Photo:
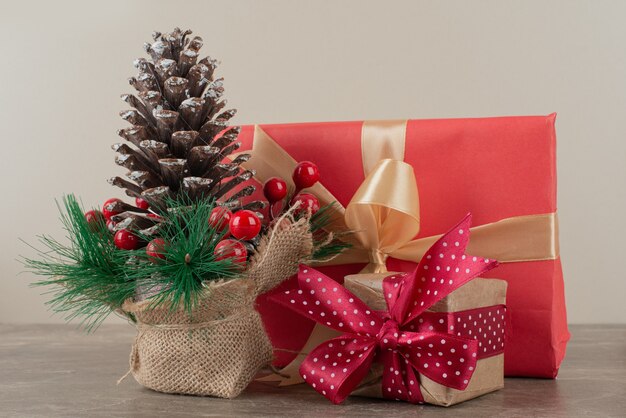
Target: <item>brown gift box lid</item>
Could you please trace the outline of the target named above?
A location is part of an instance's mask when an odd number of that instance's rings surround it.
[[[499,389],[504,386],[504,353],[477,360],[476,369],[466,389],[462,391],[445,387],[420,374],[420,387],[426,403],[447,406],[453,405]],[[437,312],[454,312],[505,304],[507,283],[503,280],[495,279],[476,278],[448,295],[431,307],[428,311]],[[345,276],[344,286],[372,308],[378,310],[387,310],[382,290],[382,280],[393,272],[376,274],[361,274]],[[382,398],[382,366],[375,363],[369,374],[352,394],[358,396],[378,397]]]

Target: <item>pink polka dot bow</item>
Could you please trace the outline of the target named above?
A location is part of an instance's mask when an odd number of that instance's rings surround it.
[[[476,340],[429,329],[421,329],[418,324],[421,315],[430,307],[456,289],[497,265],[496,261],[465,255],[465,249],[469,240],[470,213],[459,224],[439,239],[427,252],[414,272],[394,274],[384,279],[383,289],[388,309],[384,311],[375,311],[334,280],[307,266],[301,266],[298,276],[299,289],[284,292],[274,297],[277,301],[322,324],[344,333],[340,336],[323,343],[310,352],[300,367],[300,374],[307,383],[335,404],[341,403],[367,375],[375,361],[383,364],[382,386],[384,397],[414,403],[424,403],[419,387],[420,375],[451,388],[462,390],[466,388],[476,366],[478,345]]]

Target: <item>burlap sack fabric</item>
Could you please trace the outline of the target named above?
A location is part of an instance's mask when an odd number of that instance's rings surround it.
[[[130,354],[130,371],[136,380],[145,387],[161,392],[200,395],[233,398],[241,393],[261,368],[269,364],[272,359],[272,347],[263,327],[260,317],[254,306],[255,299],[260,294],[269,290],[297,272],[298,265],[310,258],[313,247],[308,218],[295,222],[287,216],[280,220],[262,240],[246,274],[240,279],[209,284],[190,316],[182,307],[173,312],[169,306],[154,307],[149,300],[136,303],[130,300],[124,304],[123,310],[134,315],[137,321],[138,332]]]

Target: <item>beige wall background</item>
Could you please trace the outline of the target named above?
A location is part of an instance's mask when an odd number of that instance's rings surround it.
[[[34,277],[24,273],[16,258],[32,253],[18,238],[33,242],[36,233],[61,235],[54,199],[73,191],[90,207],[121,193],[104,181],[118,171],[110,145],[119,140],[115,131],[125,125],[116,114],[126,107],[118,95],[132,90],[125,80],[135,72],[131,61],[143,55],[142,42],[149,41],[152,30],[169,31],[175,26],[192,29],[205,40],[204,52],[223,61],[218,73],[225,77],[229,104],[240,109],[236,123],[355,120],[360,119],[462,117],[558,113],[559,214],[569,316],[571,323],[626,323],[626,277],[624,271],[626,187],[626,1],[316,1],[59,1],[0,1],[0,138],[2,145],[0,172],[2,185],[0,259],[0,322],[63,322],[45,309],[41,289],[28,288]]]

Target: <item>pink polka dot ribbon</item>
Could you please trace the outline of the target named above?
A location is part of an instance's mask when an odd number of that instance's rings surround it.
[[[273,297],[276,301],[311,319],[343,333],[338,337],[325,342],[311,351],[300,366],[300,373],[305,381],[317,391],[335,404],[341,403],[359,384],[368,373],[374,361],[381,362],[384,367],[382,382],[383,395],[387,398],[417,403],[424,402],[419,386],[420,376],[424,376],[444,386],[460,390],[466,388],[475,369],[479,351],[478,335],[467,335],[467,331],[450,332],[446,327],[424,325],[424,319],[430,321],[442,319],[425,311],[460,286],[498,265],[496,261],[464,254],[469,240],[470,214],[432,245],[413,272],[390,275],[382,283],[388,311],[375,311],[334,280],[307,266],[301,266],[298,276],[298,289],[286,291]],[[503,340],[498,331],[494,336]],[[467,324],[469,320],[465,317],[462,324]],[[491,354],[498,350],[489,349]],[[486,327],[494,325],[485,323]]]
[[[417,321],[413,321],[409,327],[412,332],[433,331],[441,333],[455,334],[460,337],[478,340],[478,352],[477,359],[485,358],[504,353],[505,331],[505,323],[506,309],[505,305],[493,305],[468,310],[453,312],[424,312]]]

